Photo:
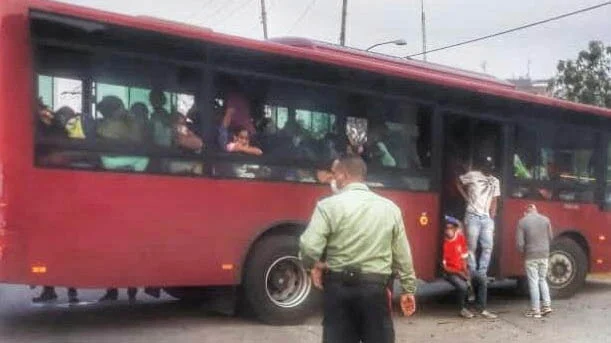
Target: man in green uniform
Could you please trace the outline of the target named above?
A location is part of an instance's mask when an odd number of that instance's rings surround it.
[[[391,201],[372,192],[364,183],[366,176],[366,165],[359,156],[348,156],[335,161],[332,168],[333,178],[339,189],[339,193],[323,200],[317,204],[308,227],[300,239],[300,253],[304,266],[311,270],[312,280],[315,286],[324,290],[323,342],[329,343],[340,342],[394,342],[394,330],[389,306],[387,288],[392,272],[397,274],[402,286],[401,305],[404,316],[413,315],[416,306],[414,295],[416,288],[416,281],[410,249],[407,239],[400,209]]]

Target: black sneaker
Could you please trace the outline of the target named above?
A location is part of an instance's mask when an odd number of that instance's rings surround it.
[[[56,292],[43,292],[40,296],[33,298],[32,301],[34,303],[43,303],[52,302],[58,299]]]
[[[98,300],[99,302],[103,302],[114,301],[118,300],[118,290],[114,289],[110,290],[108,290],[105,295]]]
[[[77,304],[81,301],[75,296],[71,296],[73,297],[69,297],[69,304]]]

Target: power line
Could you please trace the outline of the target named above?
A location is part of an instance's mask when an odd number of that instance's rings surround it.
[[[227,2],[226,3],[221,5],[221,7],[217,8],[218,9],[208,16],[208,17],[209,22],[211,20],[216,16],[222,12],[238,0],[227,0]]]
[[[536,26],[561,19],[578,14],[590,11],[606,6],[611,5],[611,0],[603,3],[586,8],[564,14],[521,26],[503,31],[469,40],[464,41],[446,46],[406,56],[408,58],[430,53],[444,50],[477,42],[517,31]]]
[[[214,26],[219,26],[235,15],[242,12],[243,12],[244,8],[245,10],[250,4],[256,0],[247,0],[235,7],[233,11],[228,15],[221,19],[221,21],[217,22]]]
[[[312,0],[301,14],[296,21],[291,27],[288,32],[291,33],[301,22],[313,8],[316,3],[317,0]]]
[[[199,9],[199,10],[192,12],[192,13],[188,18],[186,21],[189,21],[198,17],[204,9],[213,3],[214,3],[215,0],[208,0],[210,1],[203,2]]]

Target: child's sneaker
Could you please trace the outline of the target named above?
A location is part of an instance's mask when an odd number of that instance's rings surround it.
[[[463,308],[460,312],[460,316],[467,319],[471,319],[475,316],[474,315],[472,312],[465,308]]]
[[[526,318],[527,317],[532,318],[542,318],[541,312],[536,310],[530,310],[525,313]]]
[[[546,316],[552,313],[553,311],[551,307],[547,306],[543,307],[542,307],[541,311],[541,315],[544,316]]]

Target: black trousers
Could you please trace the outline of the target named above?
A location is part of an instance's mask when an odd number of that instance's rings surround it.
[[[445,277],[447,281],[451,283],[454,287],[456,291],[457,299],[458,304],[460,309],[466,308],[466,299],[468,291],[468,285],[466,281],[456,274],[447,274]]]
[[[346,285],[339,281],[333,281],[325,280],[324,289],[323,343],[391,343],[395,342],[395,337],[386,286],[382,284],[370,283],[362,283],[355,285]]]

